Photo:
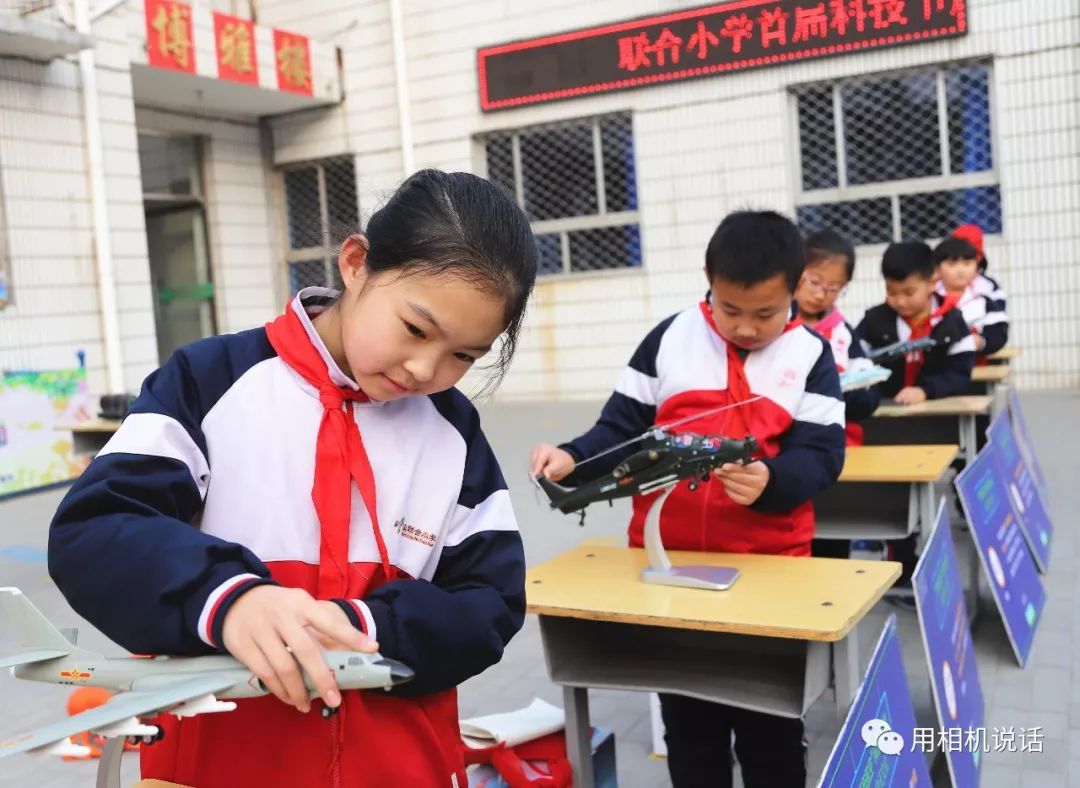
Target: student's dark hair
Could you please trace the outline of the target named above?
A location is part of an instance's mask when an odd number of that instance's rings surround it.
[[[928,280],[933,277],[935,267],[933,253],[929,245],[921,241],[903,241],[890,244],[885,251],[882,260],[881,269],[884,279],[892,281],[902,281],[913,275]]]
[[[789,291],[794,292],[805,265],[805,253],[802,238],[796,226],[787,218],[773,211],[736,211],[724,218],[712,236],[706,251],[706,269],[710,279],[719,278],[743,287],[750,287],[779,275],[783,275]]]
[[[977,249],[967,241],[959,238],[947,238],[937,245],[933,253],[935,265],[948,260],[979,260],[979,255]]]
[[[805,239],[806,255],[806,265],[809,266],[833,257],[841,257],[845,264],[847,279],[848,283],[853,279],[855,264],[855,249],[853,244],[838,232],[828,229],[822,229],[811,234]]]
[[[527,301],[535,282],[538,253],[528,217],[510,197],[491,182],[472,174],[425,169],[411,175],[369,220],[365,231],[370,245],[367,257],[367,268],[375,274],[391,271],[436,275],[452,273],[505,300],[505,334],[498,358],[489,366],[496,371],[492,382],[496,386],[506,371],[513,356]]]

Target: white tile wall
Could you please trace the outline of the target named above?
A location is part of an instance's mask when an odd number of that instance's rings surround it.
[[[607,394],[620,368],[650,325],[701,298],[703,250],[715,224],[729,210],[750,206],[793,211],[791,119],[787,91],[791,85],[974,57],[994,57],[998,168],[1003,192],[1005,233],[986,242],[993,275],[1001,277],[1010,295],[1014,342],[1025,351],[1016,368],[1022,386],[1080,386],[1080,73],[1080,9],[1073,0],[969,0],[969,33],[966,37],[483,115],[478,108],[474,52],[481,46],[699,5],[697,1],[615,0],[508,3],[491,0],[411,0],[403,5],[416,165],[476,170],[475,134],[612,111],[633,112],[645,269],[538,284],[516,361],[499,394],[503,398],[598,398]],[[208,206],[221,331],[256,325],[275,312],[281,300],[281,259],[257,127],[133,109],[124,48],[132,18],[118,15],[102,24],[100,84],[121,307],[126,312],[125,360],[134,368],[153,363],[152,321],[144,319],[149,299],[138,179],[131,169],[136,152],[134,123],[207,135]],[[15,250],[15,292],[69,285],[75,293],[94,281],[77,72],[69,63],[42,66],[0,60],[0,165]],[[265,0],[259,3],[259,24],[285,27],[342,47],[346,100],[341,106],[271,121],[275,164],[354,153],[362,215],[368,216],[403,177],[388,7],[386,0]],[[100,325],[93,314],[63,320],[45,297],[38,315],[21,303],[0,314],[0,366],[22,366],[60,352],[71,335],[88,348],[93,375],[101,373]],[[881,297],[880,248],[866,248],[842,306],[853,320]]]
[[[416,165],[477,169],[471,138],[479,132],[625,109],[633,111],[645,264],[642,272],[539,284],[516,361],[499,394],[502,398],[603,397],[645,330],[669,313],[693,304],[703,294],[702,257],[710,233],[724,213],[739,207],[770,207],[793,213],[792,141],[787,89],[794,84],[973,57],[994,56],[998,133],[997,157],[1004,198],[1004,236],[987,240],[992,273],[1001,277],[1011,296],[1015,343],[1026,351],[1016,368],[1023,386],[1080,386],[1080,223],[1076,220],[1080,197],[1080,87],[1080,9],[1074,1],[970,0],[968,37],[962,38],[489,114],[479,113],[474,56],[478,47],[701,4],[647,0],[514,4],[484,0],[461,2],[414,0],[403,5]],[[369,198],[392,189],[401,176],[389,22],[385,2],[371,2],[354,8],[364,23],[340,39],[346,69],[348,142],[354,152],[363,194]],[[866,248],[843,306],[853,320],[881,297],[880,248]],[[275,132],[311,157],[341,150],[340,134],[298,124]],[[306,23],[281,0],[259,6],[263,22],[278,17],[302,30]],[[315,3],[336,19],[344,13],[336,0]]]

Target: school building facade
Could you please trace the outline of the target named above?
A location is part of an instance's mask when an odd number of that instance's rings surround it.
[[[258,326],[273,316],[297,287],[334,282],[334,245],[363,222],[407,172],[426,166],[483,173],[515,195],[534,221],[543,267],[516,361],[497,396],[506,399],[603,398],[643,334],[662,318],[699,300],[705,293],[704,248],[720,217],[738,207],[764,207],[795,215],[806,229],[831,225],[859,242],[859,267],[840,304],[852,322],[884,295],[877,264],[886,243],[903,238],[937,239],[962,222],[984,226],[990,271],[1008,291],[1017,384],[1037,388],[1080,386],[1080,8],[1071,0],[735,0],[713,5],[639,0],[527,3],[478,0],[217,0],[187,4],[168,0],[0,0],[0,368],[68,368],[83,349],[94,392],[132,390],[174,347],[201,336]]]

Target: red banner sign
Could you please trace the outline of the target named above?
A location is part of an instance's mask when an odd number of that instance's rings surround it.
[[[258,74],[254,26],[251,21],[215,12],[213,15],[215,46],[219,78],[253,85],[258,85]]]
[[[720,4],[479,49],[478,58],[481,109],[487,111],[774,65],[857,52],[863,50],[965,35],[967,29],[966,0],[732,0]]]
[[[277,83],[280,90],[308,95],[313,94],[309,40],[304,36],[274,29],[273,34]]]
[[[169,0],[145,0],[145,16],[147,37],[148,61],[151,66],[191,73],[195,73],[195,50],[193,36],[191,8],[186,4]]]

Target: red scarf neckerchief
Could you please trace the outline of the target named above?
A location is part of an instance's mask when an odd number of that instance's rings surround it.
[[[282,315],[266,325],[268,339],[282,361],[319,392],[319,398],[324,410],[317,438],[312,498],[320,525],[320,554],[316,597],[320,599],[342,598],[347,596],[349,539],[351,512],[351,482],[355,481],[369,515],[386,579],[393,579],[387,551],[378,522],[374,474],[349,402],[369,400],[363,392],[335,385],[331,379],[327,365],[309,336],[300,318],[291,304]]]
[[[754,396],[745,373],[744,364],[734,344],[724,338],[717,328],[711,305],[707,299],[700,303],[700,308],[708,325],[724,342],[727,354],[728,390],[731,403],[745,402]],[[724,436],[740,439],[751,434],[744,412],[744,407],[735,407],[725,412]],[[784,329],[784,333],[802,325],[801,319],[797,316],[788,322]]]
[[[958,294],[944,296],[941,305],[927,317],[920,321],[914,322],[904,319],[911,330],[908,340],[915,340],[928,337],[933,329],[944,315],[955,308],[960,298]],[[925,362],[925,351],[919,350],[905,353],[904,387],[915,386]]]
[[[500,744],[480,749],[464,747],[464,759],[466,764],[491,764],[510,788],[569,788],[572,784],[572,772],[567,756],[566,738],[562,730],[512,747]],[[526,760],[532,771],[538,775],[531,777],[526,773]]]

